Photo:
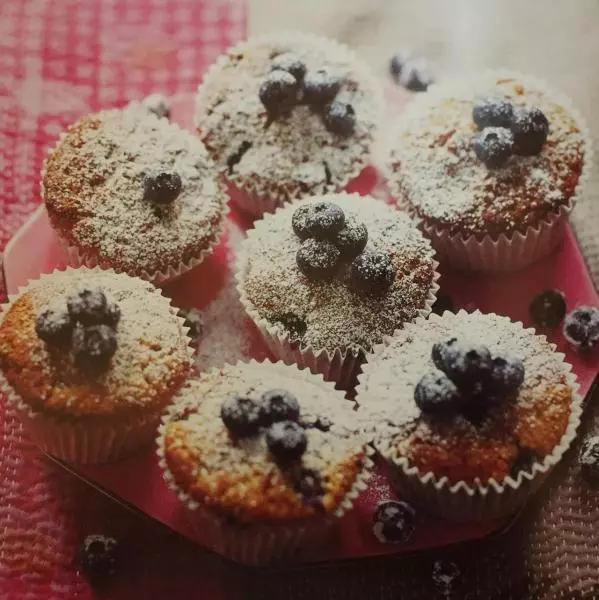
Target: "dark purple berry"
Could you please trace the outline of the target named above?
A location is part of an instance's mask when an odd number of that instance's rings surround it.
[[[121,317],[121,310],[118,304],[113,302],[107,304],[106,309],[102,323],[111,327],[114,328],[118,325]]]
[[[366,226],[353,217],[346,218],[345,226],[332,237],[331,240],[341,253],[341,260],[346,261],[351,260],[361,253],[364,249],[368,240],[368,232]]]
[[[387,291],[395,279],[396,273],[395,269],[388,255],[380,252],[364,252],[360,254],[352,261],[351,268],[351,280],[355,288],[365,293],[373,295],[382,295]]]
[[[95,583],[98,583],[105,578],[114,575],[118,564],[118,560],[120,552],[120,547],[118,542],[115,538],[103,535],[88,535],[79,548],[77,555],[77,560],[82,571],[89,580]]]
[[[425,92],[432,83],[434,83],[434,78],[425,61],[419,60],[411,60],[411,59],[403,64],[399,78],[399,84],[411,91],[418,92]]]
[[[574,310],[565,317],[563,330],[565,338],[573,345],[583,350],[589,350],[595,347],[599,340],[599,308],[588,306],[580,306]]]
[[[106,317],[107,309],[107,300],[103,291],[98,288],[84,288],[66,298],[68,311],[72,319],[83,324],[98,324],[102,323]]]
[[[305,504],[315,504],[320,502],[325,493],[319,473],[313,469],[300,467],[292,472],[292,485],[294,489],[302,498]]]
[[[117,348],[117,344],[116,335],[114,329],[107,325],[101,324],[102,325],[79,326],[75,328],[72,338],[72,350],[76,365],[80,368],[91,371],[99,371],[106,368],[110,360],[115,353]]]
[[[416,512],[412,506],[405,502],[389,500],[382,502],[378,505],[373,517],[373,525],[372,529],[374,534],[381,543],[399,543],[409,541],[413,536],[416,526]]]
[[[259,97],[267,112],[271,117],[275,117],[279,115],[287,112],[296,104],[299,87],[297,80],[292,74],[282,70],[274,70],[268,74],[259,89]]]
[[[543,112],[537,108],[518,108],[514,113],[511,125],[514,141],[514,153],[524,156],[530,156],[539,154],[549,134],[549,122]]]
[[[302,62],[300,58],[290,53],[285,53],[275,57],[271,63],[271,70],[280,70],[288,72],[296,79],[298,83],[302,83],[303,80],[306,73],[306,65]]]
[[[222,420],[226,427],[233,436],[237,438],[251,437],[255,435],[259,432],[261,424],[261,412],[259,404],[248,398],[233,396],[223,402],[220,413]]]
[[[462,397],[454,383],[444,374],[436,372],[426,374],[420,379],[414,390],[414,399],[418,407],[423,413],[430,414],[441,414],[455,412],[460,409],[462,403]]]
[[[160,94],[155,93],[150,95],[143,99],[142,106],[160,118],[164,118],[168,119],[170,115],[170,109],[168,101],[166,97]]]
[[[456,338],[451,338],[444,342],[438,342],[433,345],[432,358],[435,366],[447,375],[461,391],[475,394],[489,376],[492,365],[489,349],[482,345],[472,345],[458,342]]]
[[[270,426],[266,433],[266,443],[269,450],[277,462],[284,463],[288,463],[299,459],[305,453],[307,446],[307,437],[303,428],[297,423],[293,421],[280,421]]]
[[[443,293],[439,293],[432,307],[432,312],[438,315],[442,315],[445,311],[455,312],[455,304],[451,296]]]
[[[511,103],[502,99],[492,98],[486,98],[474,106],[472,113],[474,123],[482,130],[488,127],[493,127],[510,128],[513,115],[513,107]]]
[[[316,108],[322,108],[333,100],[341,88],[341,80],[335,75],[324,69],[320,69],[315,71],[306,73],[304,80],[304,102]]]
[[[291,392],[281,389],[273,389],[267,391],[262,394],[260,407],[262,416],[261,421],[263,425],[269,425],[276,422],[283,421],[298,421],[300,413],[300,408],[298,400]]]
[[[564,293],[556,289],[544,291],[535,296],[529,307],[529,313],[534,324],[539,327],[543,327],[556,328],[563,319],[566,313],[566,302]]]
[[[295,210],[292,216],[292,227],[296,235],[303,240],[312,237],[308,226],[308,222],[311,216],[313,210],[312,208],[312,204],[308,203],[301,203]]]
[[[599,436],[596,435],[591,437],[587,437],[582,444],[579,456],[579,463],[584,474],[591,479],[599,481]]]
[[[345,225],[345,216],[343,210],[337,205],[328,201],[320,201],[301,204],[294,212],[292,218],[292,226],[296,235],[302,239],[313,237],[323,239],[329,239],[335,236]]]
[[[405,64],[412,58],[412,53],[407,50],[400,50],[393,55],[390,60],[389,65],[389,69],[392,76],[397,80],[398,80],[401,73]]]
[[[51,346],[65,346],[70,343],[74,325],[71,315],[66,310],[54,309],[44,309],[38,314],[35,324],[35,330],[38,337]]]
[[[514,150],[514,139],[510,129],[499,127],[488,127],[474,137],[474,148],[476,156],[480,160],[489,168],[498,168],[504,166],[512,155]]]
[[[303,274],[312,279],[321,280],[327,280],[332,278],[338,270],[340,258],[340,251],[329,241],[310,238],[303,241],[296,254],[296,258],[297,266]]]
[[[355,130],[356,122],[355,112],[352,105],[344,102],[332,101],[325,109],[323,120],[326,127],[330,132],[340,136],[347,137],[353,134]]]
[[[177,172],[161,172],[156,174],[146,175],[144,182],[144,200],[155,205],[167,205],[172,203],[179,195],[182,188],[182,183],[181,178]]]
[[[183,317],[185,326],[190,329],[190,335],[196,343],[203,334],[204,326],[204,320],[202,312],[196,308],[190,308],[188,309],[183,309],[179,311],[179,315]]]
[[[449,597],[460,585],[462,581],[462,574],[458,566],[453,562],[442,560],[437,560],[433,563],[432,574],[432,579],[435,586],[443,593],[445,597]]]
[[[302,415],[300,422],[301,426],[305,429],[317,429],[323,432],[328,432],[332,426],[332,422],[326,417],[317,417],[313,415]]]
[[[492,394],[505,396],[514,392],[520,387],[524,380],[525,371],[524,366],[521,360],[516,358],[500,354],[496,354],[492,360],[492,364],[489,384],[490,388],[489,390]]]

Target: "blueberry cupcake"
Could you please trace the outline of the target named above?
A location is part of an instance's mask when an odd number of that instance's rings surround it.
[[[242,304],[259,329],[273,354],[288,364],[294,362],[348,387],[366,351],[406,323],[430,312],[438,286],[433,249],[407,215],[382,202],[369,197],[339,193],[314,198],[281,208],[256,223],[238,251],[237,280]]]
[[[559,243],[570,211],[588,179],[592,158],[590,139],[582,117],[572,109],[568,100],[549,91],[543,83],[519,74],[488,72],[475,77],[430,87],[429,93],[416,99],[400,118],[391,145],[388,174],[391,190],[397,201],[421,221],[423,229],[437,250],[441,262],[460,269],[488,271],[512,270],[524,267],[545,256]]]
[[[571,368],[544,337],[502,316],[461,311],[416,320],[379,347],[362,370],[357,399],[368,419],[372,419],[375,435],[375,446],[388,465],[392,480],[404,497],[443,517],[456,520],[480,520],[505,516],[517,510],[538,487],[560,459],[574,438],[581,414],[582,402]]]
[[[153,439],[162,411],[190,374],[191,362],[186,328],[167,298],[148,282],[122,274],[94,269],[81,268],[54,272],[30,283],[19,291],[2,309],[0,316],[0,383],[34,441],[45,451],[63,460],[79,463],[100,463],[121,458]]]
[[[165,416],[158,440],[160,462],[166,481],[178,497],[198,540],[211,549],[236,561],[248,564],[263,564],[291,558],[302,552],[314,552],[325,542],[338,518],[349,509],[361,490],[365,489],[372,466],[367,445],[351,403],[329,383],[307,372],[278,363],[253,362],[230,365],[204,373],[201,378],[188,381]]]
[[[232,48],[211,67],[198,91],[195,120],[200,137],[224,174],[232,201],[247,213],[258,216],[296,198],[348,189],[361,189],[360,176],[372,162],[383,104],[381,87],[368,69],[348,48],[333,41],[315,36],[286,32],[245,41]]]
[[[60,238],[68,247],[72,265],[109,268],[161,284],[198,265],[212,250],[219,240],[224,225],[227,196],[214,163],[199,140],[144,104],[135,102],[122,109],[106,110],[83,118],[68,129],[46,158],[42,174],[42,192],[51,223]]]

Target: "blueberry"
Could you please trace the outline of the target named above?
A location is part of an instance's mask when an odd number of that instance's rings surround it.
[[[450,338],[448,341],[434,343],[432,351],[432,359],[436,367],[446,374],[460,390],[472,393],[479,391],[481,384],[485,382],[491,372],[492,362],[490,352],[485,346],[459,343],[456,338]]]
[[[281,389],[272,389],[263,393],[260,400],[261,420],[263,425],[269,425],[275,422],[284,421],[298,421],[300,413],[300,408],[298,400],[291,392]]]
[[[438,315],[442,315],[445,311],[455,312],[455,304],[451,296],[443,293],[439,293],[432,307],[432,312]]]
[[[158,205],[167,205],[172,203],[180,194],[182,187],[182,183],[181,178],[177,172],[161,172],[160,173],[152,174],[146,176],[144,182],[144,201]]]
[[[389,69],[392,76],[396,79],[398,79],[402,71],[405,64],[411,59],[412,55],[411,51],[405,50],[400,50],[393,55],[390,60],[389,65]]]
[[[118,542],[115,538],[103,535],[96,534],[87,536],[79,548],[77,555],[77,559],[81,569],[87,578],[96,583],[107,577],[114,575],[118,562],[120,551],[120,546]]]
[[[515,111],[512,120],[511,129],[514,139],[514,149],[516,153],[522,156],[530,156],[539,154],[549,134],[549,122],[543,112],[537,108],[520,108]]]
[[[591,350],[599,341],[599,308],[588,306],[580,306],[567,315],[564,321],[563,332],[566,339],[573,345],[583,350]]]
[[[285,53],[275,57],[271,63],[271,70],[280,70],[288,72],[296,79],[298,83],[302,83],[303,80],[306,73],[306,65],[302,62],[300,58],[290,53]]]
[[[411,91],[418,92],[422,92],[427,91],[428,87],[434,82],[434,78],[430,70],[425,62],[421,60],[410,60],[403,64],[399,78],[399,84]]]
[[[596,435],[591,437],[587,437],[582,444],[579,456],[579,463],[583,472],[584,472],[587,477],[599,481],[599,436]]]
[[[228,430],[234,437],[239,438],[250,437],[256,435],[259,431],[261,423],[261,412],[259,404],[248,398],[233,396],[223,402],[220,413],[223,422]]]
[[[458,410],[462,404],[462,398],[455,384],[444,374],[436,372],[424,375],[419,381],[414,390],[414,399],[416,404],[423,413],[430,414],[438,414],[454,412]]]
[[[188,309],[183,309],[179,311],[179,315],[183,317],[185,326],[190,329],[190,335],[196,343],[203,334],[204,326],[204,320],[202,312],[196,308],[190,308]]]
[[[325,494],[320,475],[316,470],[301,467],[292,471],[292,485],[294,489],[302,498],[305,504],[318,504]]]
[[[115,353],[117,348],[117,344],[116,335],[114,329],[107,325],[101,325],[79,326],[75,328],[72,339],[72,350],[76,365],[80,368],[91,371],[99,371],[106,368],[110,360]]]
[[[351,104],[336,101],[332,101],[325,109],[323,120],[326,127],[330,132],[344,137],[348,137],[354,133],[356,124],[356,120],[354,108]]]
[[[297,101],[297,96],[299,88],[298,82],[292,74],[282,70],[274,70],[268,74],[259,89],[259,97],[267,112],[272,118],[289,111]]]
[[[103,319],[102,319],[101,323],[109,326],[115,329],[121,318],[121,309],[117,303],[112,302],[107,304]]]
[[[491,393],[504,396],[513,393],[520,387],[524,380],[525,370],[522,360],[502,354],[496,354],[492,360],[492,364],[489,384]]]
[[[321,280],[327,280],[332,278],[338,270],[340,257],[340,251],[329,241],[310,238],[303,241],[296,254],[296,263],[301,272],[312,279]]]
[[[301,204],[294,212],[292,218],[292,226],[296,235],[302,239],[313,237],[324,239],[332,237],[343,228],[345,224],[345,216],[343,210],[337,205],[328,201],[321,201],[314,203],[307,203]]]
[[[106,317],[108,304],[104,292],[98,288],[84,288],[71,295],[67,298],[67,309],[72,319],[86,325],[89,324],[98,324],[103,322]]]
[[[396,275],[395,269],[388,255],[380,252],[373,251],[360,253],[352,262],[351,267],[351,276],[352,284],[359,290],[372,295],[380,295],[385,293],[393,283]]]
[[[498,168],[504,166],[512,155],[514,150],[514,139],[510,130],[502,127],[488,127],[474,137],[474,150],[477,157],[480,160],[489,168]]]
[[[566,313],[566,304],[564,292],[556,289],[544,291],[535,296],[529,306],[529,313],[534,324],[539,327],[546,327],[553,328],[557,327],[564,317]]]
[[[409,541],[413,536],[415,529],[416,512],[412,506],[405,502],[389,500],[382,502],[378,505],[373,517],[373,525],[372,529],[374,534],[381,543],[399,543]]]
[[[488,127],[495,127],[510,128],[513,115],[513,107],[510,102],[496,98],[486,98],[475,105],[472,112],[472,118],[478,128],[482,130]]]
[[[445,597],[450,597],[453,591],[461,585],[462,579],[462,574],[457,564],[453,562],[444,560],[437,560],[433,563],[432,572],[432,579],[435,586],[442,591]]]
[[[313,415],[302,415],[300,422],[301,426],[305,429],[317,429],[323,432],[328,432],[332,426],[332,422],[326,417],[317,417]]]
[[[150,95],[143,99],[142,106],[160,118],[164,118],[168,119],[170,115],[170,110],[168,101],[166,97],[160,94],[155,93]]]
[[[333,100],[341,88],[341,80],[334,74],[324,69],[320,69],[315,71],[306,73],[304,80],[304,102],[316,108],[322,108]]]
[[[275,423],[267,430],[266,437],[266,443],[269,450],[277,462],[282,463],[288,463],[299,459],[305,453],[307,446],[307,437],[303,428],[297,423],[293,421],[281,421]]]
[[[74,324],[70,314],[66,310],[54,309],[44,309],[38,314],[35,324],[35,330],[38,337],[51,346],[64,346],[70,344]]]
[[[368,241],[368,232],[366,226],[354,217],[346,217],[345,226],[330,239],[341,253],[341,260],[345,261],[353,259],[363,251]]]

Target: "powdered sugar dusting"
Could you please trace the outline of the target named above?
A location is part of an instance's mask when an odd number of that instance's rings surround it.
[[[45,199],[53,224],[70,244],[97,255],[102,266],[113,266],[132,274],[161,271],[196,257],[211,245],[219,231],[227,196],[218,184],[216,168],[199,140],[164,118],[160,118],[136,102],[125,108],[105,111],[86,117],[71,127],[47,158],[43,183]],[[150,202],[144,200],[144,183],[146,176],[174,170],[182,179],[182,190],[171,206],[159,210]]]
[[[581,123],[576,122],[570,111],[535,81],[485,74],[476,78],[437,86],[425,97],[418,98],[400,119],[400,126],[391,151],[391,181],[395,194],[420,216],[455,233],[498,235],[536,225],[551,211],[566,203],[573,195],[585,158],[585,141]],[[515,107],[539,107],[551,123],[549,137],[539,155],[528,157],[513,156],[503,168],[489,169],[477,159],[473,149],[473,137],[478,131],[472,119],[472,110],[478,100],[485,97],[508,99]]]
[[[312,202],[328,200],[340,206],[346,214],[346,219],[353,217],[365,224],[368,230],[368,241],[365,251],[377,251],[388,254],[398,274],[388,291],[380,296],[370,296],[353,289],[349,280],[349,266],[344,266],[334,279],[324,282],[311,279],[302,274],[297,267],[296,254],[301,242],[292,229],[293,206],[284,207],[256,224],[250,232],[240,251],[240,269],[243,289],[250,305],[283,336],[289,331],[284,324],[289,320],[305,324],[305,331],[291,331],[293,336],[316,349],[325,348],[332,352],[337,348],[344,349],[355,345],[367,348],[417,316],[419,311],[426,308],[434,280],[433,250],[408,217],[382,202],[349,194],[335,194],[305,201]]]

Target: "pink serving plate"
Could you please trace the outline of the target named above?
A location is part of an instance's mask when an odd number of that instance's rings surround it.
[[[232,269],[236,248],[249,224],[247,220],[233,210],[230,215],[227,232],[214,254],[201,265],[163,289],[177,306],[205,309],[207,315],[219,316],[219,303],[223,309],[218,319],[210,322],[200,346],[198,370],[221,363],[251,357],[261,360],[268,356],[268,351],[234,299]],[[552,287],[565,291],[569,310],[581,304],[599,305],[599,301],[573,233],[568,229],[563,244],[547,259],[521,272],[497,276],[457,274],[443,274],[441,281],[442,290],[453,297],[458,307],[499,313],[529,324],[528,305],[538,292]],[[372,514],[380,501],[397,497],[389,486],[384,472],[379,468],[369,487],[357,501],[356,508],[341,520],[339,534],[332,544],[316,554],[298,558],[299,564],[350,558],[405,553],[453,544],[486,536],[508,525],[505,520],[468,524],[452,524],[420,513],[416,534],[411,542],[398,545],[380,543],[371,531]],[[175,497],[162,480],[154,448],[148,448],[130,459],[114,464],[90,467],[64,465],[69,470],[117,500],[146,514],[188,537],[193,537]],[[29,280],[66,264],[66,257],[51,229],[45,209],[40,206],[8,244],[4,254],[4,273],[8,294],[13,293]],[[549,337],[567,357],[578,377],[583,396],[589,391],[599,368],[599,355],[582,356],[570,348],[559,332],[548,332]],[[173,118],[189,128],[191,100],[189,96],[174,104]],[[362,177],[362,191],[369,191],[377,181],[376,172],[371,170]],[[238,345],[231,335],[231,325],[240,333]]]

